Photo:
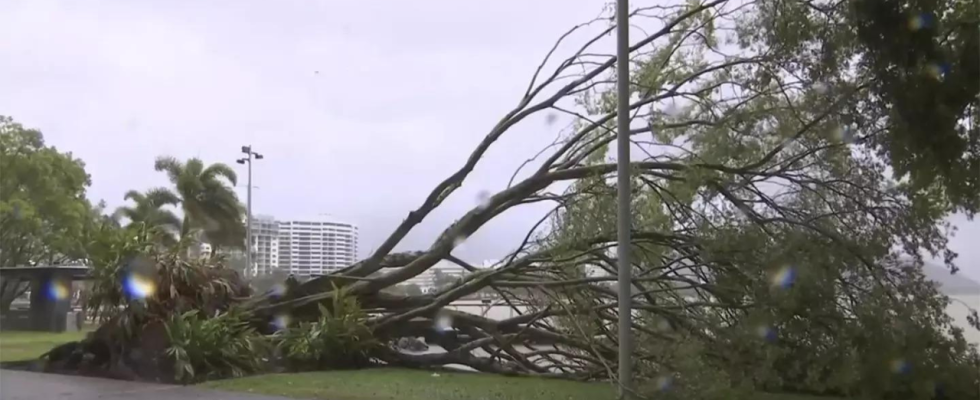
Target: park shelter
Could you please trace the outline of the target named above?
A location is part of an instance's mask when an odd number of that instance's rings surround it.
[[[74,324],[68,321],[71,308],[73,282],[88,278],[89,267],[76,265],[60,265],[56,266],[12,267],[0,268],[0,277],[5,279],[28,281],[30,285],[30,307],[25,313],[13,310],[0,317],[0,329],[7,330],[22,330],[56,332],[62,332],[74,329]]]

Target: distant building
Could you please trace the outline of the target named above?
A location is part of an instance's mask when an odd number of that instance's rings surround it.
[[[252,225],[253,263],[252,269],[249,276],[255,276],[269,274],[280,267],[280,262],[279,253],[280,249],[279,234],[279,222],[270,216],[262,215],[253,217]]]
[[[350,265],[356,261],[358,233],[357,227],[351,224],[324,220],[290,221],[279,221],[279,267],[297,275],[327,274]]]
[[[335,221],[323,218],[278,220],[270,216],[257,216],[253,218],[252,231],[253,257],[252,276],[265,275],[278,270],[300,276],[318,275],[327,274],[350,265],[356,261],[358,234],[358,228],[352,224]]]
[[[452,280],[464,276],[470,272],[452,262],[447,260],[442,260],[420,274],[408,279],[403,282],[405,284],[413,284],[419,286],[425,293],[435,288],[436,275],[438,274],[450,277]],[[397,269],[381,270],[382,273],[388,273]]]

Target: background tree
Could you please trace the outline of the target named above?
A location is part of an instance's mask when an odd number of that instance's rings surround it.
[[[114,213],[115,218],[124,218],[127,222],[127,226],[134,226],[139,225],[155,231],[161,242],[168,245],[174,244],[181,229],[181,220],[171,211],[164,207],[169,206],[176,206],[181,201],[173,192],[162,188],[148,190],[143,193],[133,190],[126,193],[124,199],[133,201],[134,205],[119,207]]]
[[[245,229],[243,222],[243,208],[232,187],[237,183],[237,175],[227,164],[218,163],[207,166],[199,159],[192,158],[183,163],[172,157],[161,157],[156,160],[155,169],[166,173],[180,199],[184,217],[182,228],[185,233],[198,228],[216,253],[219,247],[228,246],[241,249],[244,245]]]
[[[980,210],[980,113],[977,100],[980,90],[980,24],[975,2],[962,0],[810,0],[798,2],[769,2],[756,17],[770,28],[757,32],[757,38],[772,46],[784,48],[790,56],[784,58],[784,63],[794,63],[800,76],[831,90],[854,77],[866,82],[866,100],[857,106],[861,113],[853,117],[878,121],[885,130],[860,138],[885,158],[899,177],[908,177],[912,185],[925,193],[938,193],[949,203],[948,208],[971,216]],[[805,63],[794,62],[805,58]]]
[[[93,220],[92,206],[85,197],[85,191],[90,182],[82,161],[45,143],[41,132],[26,128],[9,117],[0,116],[0,267],[51,265],[75,262],[85,258],[85,245],[82,239],[84,230]],[[27,290],[27,284],[18,280],[0,279],[0,307],[6,311],[12,300]]]

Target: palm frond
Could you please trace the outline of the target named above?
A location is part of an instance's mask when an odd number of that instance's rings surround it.
[[[216,180],[219,177],[223,177],[229,181],[233,185],[237,185],[237,175],[233,169],[226,164],[220,163],[214,163],[201,172],[201,178],[202,182],[207,182]]]
[[[154,167],[156,171],[165,172],[172,183],[177,184],[180,180],[180,178],[185,168],[183,164],[175,158],[171,156],[160,156],[155,161]]]
[[[175,193],[169,189],[165,188],[155,188],[148,190],[145,194],[145,198],[152,204],[157,207],[160,207],[166,205],[178,205],[181,201],[180,197]]]
[[[140,192],[136,190],[130,190],[125,193],[124,198],[126,200],[132,200],[137,203],[139,203],[145,198],[143,194],[143,193]]]

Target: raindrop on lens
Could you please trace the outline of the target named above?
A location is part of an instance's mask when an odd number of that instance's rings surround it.
[[[950,69],[948,64],[944,63],[930,63],[926,68],[926,73],[934,79],[942,81],[949,72]]]
[[[656,378],[655,381],[656,390],[662,392],[668,391],[672,387],[673,383],[673,377],[669,375],[661,375]]]
[[[909,18],[908,25],[909,29],[913,31],[917,31],[931,26],[932,19],[930,14],[926,13],[918,13],[913,15]]]
[[[669,116],[675,117],[679,115],[684,110],[674,102],[672,101],[671,103],[667,104],[667,105],[664,110],[664,113]]]
[[[822,82],[817,82],[812,85],[815,92],[819,94],[825,94],[828,90],[828,85]]]
[[[282,283],[275,283],[270,290],[270,294],[274,297],[281,297],[286,295],[287,291],[286,285]]]
[[[782,268],[781,268],[772,275],[771,280],[771,285],[776,288],[782,289],[786,289],[792,286],[795,281],[796,277],[796,269],[792,266],[787,266]]]
[[[546,116],[546,124],[549,126],[553,125],[557,120],[558,119],[558,115],[554,113],[548,113]]]
[[[133,299],[144,299],[151,296],[155,293],[156,287],[155,283],[152,280],[145,276],[136,272],[131,272],[126,276],[123,286],[128,298]]]
[[[282,313],[275,316],[272,321],[272,326],[278,331],[287,329],[291,321],[290,314]]]
[[[67,299],[69,295],[69,290],[66,284],[62,282],[57,282],[53,281],[48,283],[47,290],[47,294],[49,299],[58,301]]]
[[[853,130],[850,126],[842,125],[834,129],[834,136],[836,140],[842,143],[847,144],[852,144],[855,140],[855,135]]]
[[[443,332],[448,331],[453,329],[451,316],[445,313],[440,313],[435,319],[434,323],[436,331]]]
[[[477,193],[477,201],[480,208],[486,208],[489,206],[490,200],[492,196],[491,192],[486,190],[482,190]]]
[[[771,342],[775,341],[777,337],[777,333],[775,329],[769,326],[761,325],[756,328],[756,335],[767,342]]]
[[[898,358],[891,361],[890,367],[891,371],[896,374],[907,374],[911,369],[911,365],[904,359]]]
[[[459,235],[454,239],[453,244],[453,248],[458,248],[462,246],[465,242],[467,238],[465,235]]]

